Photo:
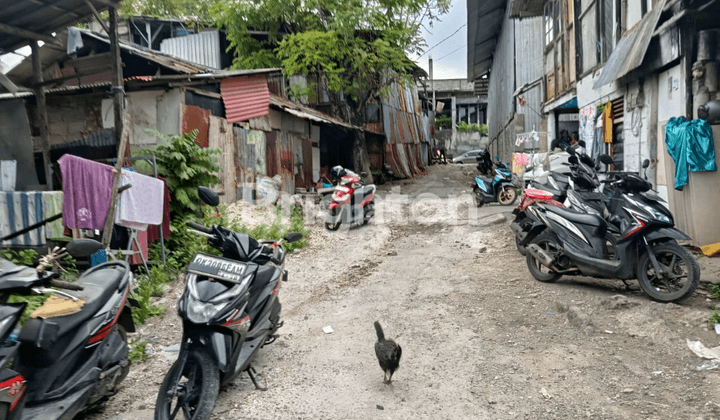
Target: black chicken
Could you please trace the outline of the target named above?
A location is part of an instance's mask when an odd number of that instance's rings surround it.
[[[377,320],[374,324],[377,334],[378,340],[375,344],[375,351],[380,365],[384,372],[384,384],[390,384],[393,373],[398,369],[402,351],[401,346],[397,344],[394,340],[385,338],[383,330],[379,322]]]

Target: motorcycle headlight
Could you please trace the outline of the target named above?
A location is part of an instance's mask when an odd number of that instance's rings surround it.
[[[656,219],[666,223],[671,223],[670,219],[667,216],[656,209],[650,206],[637,202],[637,204]]]
[[[187,304],[187,316],[190,321],[197,324],[206,324],[217,314],[227,306],[228,302],[217,304],[201,302],[190,297]]]
[[[660,221],[665,223],[672,224],[671,220],[664,214],[655,208],[633,199],[628,198],[627,199],[632,203],[637,206],[641,208],[646,212],[653,216],[656,219]]]

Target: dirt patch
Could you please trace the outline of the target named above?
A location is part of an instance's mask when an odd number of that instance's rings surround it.
[[[444,222],[442,212],[455,204],[444,199],[419,205],[429,223],[372,220],[367,226],[331,232],[314,225],[309,247],[287,256],[290,279],[281,290],[284,323],[278,341],[262,350],[255,363],[261,383],[270,389],[258,392],[244,375],[219,393],[213,419],[366,419],[370,418],[435,419],[593,418],[598,419],[720,419],[720,371],[695,372],[691,369],[702,362],[686,346],[685,339],[699,340],[709,347],[720,344],[718,336],[707,328],[708,300],[702,291],[682,305],[655,303],[642,294],[634,281],[628,291],[621,282],[569,276],[549,284],[537,282],[528,273],[524,258],[517,253],[507,224],[480,227],[469,223]],[[87,419],[150,419],[160,382],[177,354],[169,347],[179,342],[180,325],[173,305],[183,287],[179,280],[164,300],[170,308],[164,318],[150,320],[136,336],[154,339],[149,361],[133,366],[121,392]],[[374,355],[375,334],[372,322],[380,320],[387,335],[403,346],[403,356],[391,387],[382,383],[383,374]],[[394,216],[410,218],[409,204],[399,206]],[[448,165],[437,170],[456,170]],[[322,332],[329,325],[334,333]]]

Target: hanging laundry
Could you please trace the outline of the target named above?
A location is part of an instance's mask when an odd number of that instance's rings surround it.
[[[131,184],[132,187],[122,192],[119,199],[119,206],[116,216],[116,223],[123,226],[145,231],[148,225],[158,225],[162,223],[163,217],[164,183],[159,179],[147,176],[131,171],[123,170],[121,181],[121,185]]]
[[[158,179],[162,180],[164,184],[163,218],[162,227],[163,232],[163,236],[166,240],[170,235],[170,206],[171,198],[168,186],[166,181],[163,177],[158,177]],[[159,229],[158,226],[150,225],[147,230],[148,234],[148,243],[152,243],[160,239]]]
[[[65,153],[58,161],[62,175],[63,200],[64,204],[63,213],[63,220],[66,226],[71,229],[103,229],[108,212],[111,198],[113,178],[111,166],[85,159]]]
[[[681,191],[688,182],[688,171],[717,171],[715,160],[715,150],[711,126],[705,121],[699,119],[688,121],[684,117],[670,118],[665,128],[665,139],[668,152],[676,164],[675,183],[675,189]]]
[[[63,195],[62,191],[46,191],[48,192],[43,192],[42,201],[44,213],[46,218],[63,213]],[[60,238],[64,236],[64,230],[62,218],[46,224],[46,234],[47,238]]]
[[[602,115],[603,127],[603,139],[605,143],[613,143],[613,120],[612,107],[610,103],[606,104]]]

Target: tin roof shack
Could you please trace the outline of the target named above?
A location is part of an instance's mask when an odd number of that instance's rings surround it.
[[[38,122],[34,127],[38,131],[37,142],[42,152],[43,168],[49,168],[50,158],[47,131],[47,116],[45,110],[45,97],[43,85],[43,71],[39,51],[39,42],[43,41],[48,48],[63,48],[63,43],[56,33],[66,27],[91,16],[99,16],[99,11],[111,10],[110,16],[114,18],[120,0],[50,0],[42,2],[19,2],[15,0],[0,0],[0,31],[3,35],[0,39],[0,52],[5,53],[29,45],[31,49],[32,65],[28,74],[33,83],[25,86],[14,83],[4,74],[0,74],[0,84],[9,92],[15,94],[34,91],[37,96]],[[23,118],[14,119],[12,124],[6,122],[0,141],[0,158],[17,160],[20,164],[20,187],[25,188],[37,186],[37,177],[32,168],[32,151],[26,146],[31,145],[29,121]],[[117,46],[115,34],[116,29],[115,20],[111,19],[110,25],[105,25],[104,30],[113,37],[112,46]],[[117,77],[122,71],[115,65],[111,65],[112,74]],[[13,147],[12,143],[19,139],[22,146]]]
[[[434,121],[430,116],[431,111],[419,96],[417,87],[413,85],[404,86],[395,82],[388,86],[388,97],[382,97],[379,104],[369,104],[366,111],[367,121],[363,127],[370,166],[374,173],[381,171],[384,164],[389,165],[393,173],[400,178],[410,178],[424,173],[423,164],[427,163]],[[353,138],[348,131],[339,132],[328,130],[327,136],[323,135],[321,145],[322,155],[322,166],[342,165],[353,169]],[[322,111],[331,112],[330,96],[321,83],[317,83],[315,93],[309,97],[296,99],[297,101]],[[313,76],[306,77],[299,75],[289,77],[290,85],[306,86],[308,79],[313,80]],[[340,99],[345,100],[341,92]],[[416,73],[423,70],[417,68]]]
[[[468,0],[467,4],[468,16],[468,78],[473,81],[482,80],[483,76],[488,75],[488,132],[491,150],[504,161],[509,161],[513,151],[531,149],[539,146],[529,141],[519,148],[515,144],[518,134],[533,131],[546,131],[546,123],[541,113],[542,101],[543,47],[537,35],[542,27],[542,20],[538,18],[530,18],[519,20],[512,19],[510,15],[509,0]]]
[[[241,197],[252,199],[257,176],[282,175],[284,192],[294,193],[296,187],[311,188],[320,176],[320,150],[321,136],[324,130],[353,130],[353,127],[310,108],[285,99],[284,78],[280,69],[265,69],[244,71],[216,71],[126,43],[121,43],[125,73],[126,107],[130,117],[130,144],[137,148],[155,147],[159,139],[146,131],[152,129],[167,134],[178,134],[198,128],[198,143],[204,146],[219,147],[223,152],[221,158],[222,202],[232,202]],[[80,29],[83,47],[76,51],[77,59],[55,51],[47,52],[46,73],[54,74],[47,83],[49,126],[53,160],[68,152],[90,158],[113,158],[117,153],[113,133],[114,124],[112,100],[107,96],[110,85],[105,71],[107,38]],[[23,63],[9,75],[19,81],[26,77]],[[18,95],[26,100],[29,111],[34,107],[32,91]],[[0,99],[7,101],[21,100],[10,94],[1,94]]]

